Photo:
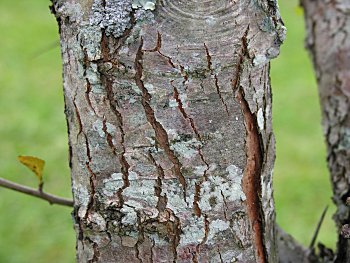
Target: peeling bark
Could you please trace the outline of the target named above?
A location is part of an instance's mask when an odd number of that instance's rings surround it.
[[[77,234],[77,262],[278,262],[274,207],[272,193],[272,172],[274,160],[274,140],[271,124],[271,95],[269,75],[269,60],[277,56],[285,33],[275,2],[266,0],[218,1],[150,1],[144,6],[138,1],[122,0],[53,1],[53,9],[60,28],[64,78],[64,87],[71,153],[72,184],[74,199],[74,217]]]
[[[350,5],[348,1],[344,0],[330,1],[319,1],[303,0],[302,4],[305,10],[306,29],[307,29],[306,45],[309,50],[312,57],[319,89],[319,93],[322,112],[322,119],[324,135],[326,140],[327,148],[327,159],[330,172],[333,189],[333,200],[337,207],[337,213],[333,216],[338,227],[339,235],[335,262],[350,262],[350,242],[348,238],[341,234],[342,227],[350,222],[350,208],[345,202],[350,195],[350,119],[349,111],[350,91],[350,75],[349,71],[350,63],[350,42],[349,38],[350,24],[350,19],[349,15]]]

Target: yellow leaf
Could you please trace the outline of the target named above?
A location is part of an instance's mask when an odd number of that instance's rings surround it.
[[[41,184],[42,180],[42,174],[45,163],[45,161],[36,157],[30,156],[18,156],[18,160],[24,165],[28,167],[29,169],[35,173]]]
[[[295,7],[295,12],[297,16],[303,16],[304,12],[304,10],[300,5]]]

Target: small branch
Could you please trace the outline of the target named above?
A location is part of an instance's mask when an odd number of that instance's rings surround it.
[[[325,217],[326,213],[328,209],[328,206],[326,206],[322,213],[318,223],[315,231],[311,242],[309,248],[311,250],[313,249],[319,232],[321,226]]]
[[[73,200],[71,200],[48,194],[37,189],[35,189],[28,187],[9,181],[2,178],[0,178],[0,186],[17,191],[23,193],[40,198],[47,201],[51,204],[56,204],[71,207],[73,207]]]

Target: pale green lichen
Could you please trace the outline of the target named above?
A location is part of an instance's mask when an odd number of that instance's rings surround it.
[[[269,62],[269,58],[265,55],[261,55],[259,54],[255,56],[253,60],[253,65],[255,66],[259,66],[264,65]]]
[[[208,181],[203,182],[200,195],[201,199],[199,203],[200,208],[203,212],[208,211],[222,209],[222,204],[212,207],[210,200],[214,197],[223,197],[227,202],[244,201],[246,198],[242,188],[241,182],[243,175],[243,173],[241,169],[234,165],[229,165],[226,169],[226,173],[225,177],[217,176],[208,178]]]
[[[88,218],[88,220],[92,223],[94,223],[97,227],[99,231],[104,231],[106,228],[106,222],[104,218],[99,214],[94,212],[95,213],[90,214]]]
[[[225,221],[218,219],[216,219],[210,223],[209,229],[210,229],[207,241],[209,245],[214,243],[214,240],[213,240],[218,234],[219,233],[227,230],[230,228],[230,224],[229,221]]]
[[[264,126],[265,122],[262,108],[259,108],[257,115],[257,122],[260,130],[263,130],[264,128]]]
[[[88,190],[82,185],[73,183],[73,191],[75,198],[75,204],[78,208],[79,207],[78,213],[79,217],[84,217],[86,213],[88,204],[90,199],[90,196]]]
[[[135,0],[95,0],[92,6],[92,13],[89,19],[90,25],[95,26],[102,28],[105,32],[107,36],[111,35],[117,38],[121,37],[126,30],[132,28],[134,25],[132,17],[134,17],[136,22],[140,21],[144,21],[153,19],[152,11],[155,9],[155,1]],[[137,9],[134,13],[133,9]]]
[[[179,106],[177,100],[172,98],[170,99],[169,100],[169,107],[171,108],[175,108]]]
[[[186,141],[179,141],[174,143],[170,146],[171,150],[174,150],[176,154],[177,154],[187,159],[191,158],[197,155],[198,151],[198,148],[202,146],[202,143],[196,139],[194,137],[193,139]]]
[[[101,81],[100,74],[98,70],[97,64],[93,63],[91,63],[89,67],[86,70],[86,77],[91,85],[100,84],[101,84]]]
[[[122,219],[122,224],[125,225],[133,225],[137,224],[137,214],[134,208],[133,208],[129,206],[123,206],[123,209],[122,207],[121,211],[124,215]]]
[[[345,127],[342,127],[342,128],[339,134],[340,134],[340,138],[338,148],[338,150],[346,150],[350,149],[350,129]]]
[[[104,129],[104,125],[102,120],[98,119],[93,124],[93,130],[97,132],[101,138],[104,138],[106,135]],[[113,125],[107,122],[106,123],[106,132],[112,135],[114,135],[115,131],[116,131],[116,127]]]
[[[102,54],[101,53],[101,46],[100,48],[101,38],[102,34],[98,26],[82,26],[80,29],[79,36],[78,34],[79,41],[81,46],[83,46],[89,61],[95,61],[101,58]]]
[[[110,178],[103,180],[104,185],[103,190],[103,194],[108,197],[110,197],[114,196],[117,191],[124,185],[123,178],[122,180],[123,174],[121,173],[113,173]]]
[[[183,191],[181,186],[177,179],[171,179],[163,181],[162,190],[162,194],[166,195],[166,196],[168,200],[167,207],[171,210],[176,214],[187,213],[188,205],[193,203],[193,195],[187,197],[187,204],[184,200],[183,195]],[[188,187],[189,189],[193,189],[195,184],[194,179],[193,181],[189,180],[188,183]]]
[[[151,10],[151,11],[155,10],[155,0],[148,1],[146,0],[133,0],[132,7],[132,8],[136,9],[138,8],[142,8],[146,10]]]
[[[202,217],[193,217],[188,219],[189,222],[182,228],[182,232],[180,240],[180,243],[182,246],[192,244],[201,243],[205,237],[205,228],[204,221]]]

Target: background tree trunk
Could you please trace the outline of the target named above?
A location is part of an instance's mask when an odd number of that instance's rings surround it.
[[[334,1],[321,1],[303,0],[302,4],[304,8],[307,30],[307,35],[306,44],[312,56],[318,84],[322,112],[324,133],[326,140],[328,150],[327,154],[328,166],[330,171],[334,194],[333,199],[337,207],[337,211],[334,218],[339,230],[339,239],[337,247],[337,257],[336,262],[350,262],[350,244],[349,240],[350,234],[349,219],[350,221],[349,206],[345,202],[350,196],[350,120],[349,109],[350,87],[350,40],[348,36],[350,29],[350,16],[349,18],[350,5],[349,1],[344,0]]]
[[[285,33],[275,2],[269,0],[161,1],[104,0],[84,1],[80,0],[62,1],[53,1],[53,9],[60,27],[66,110],[69,133],[75,225],[77,236],[77,259],[81,262],[277,262],[274,213],[271,176],[274,159],[274,141],[271,124],[271,96],[269,76],[269,60],[278,55]]]

